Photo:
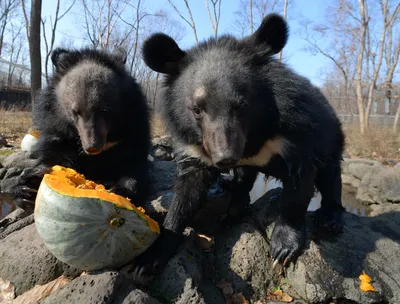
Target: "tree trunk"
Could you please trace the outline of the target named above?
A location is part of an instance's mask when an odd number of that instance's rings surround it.
[[[286,21],[287,17],[287,14],[288,0],[285,0],[284,7],[284,18]],[[282,56],[283,50],[281,50],[279,54],[279,61],[283,60],[282,59]]]
[[[359,51],[357,59],[356,76],[357,74],[356,81],[356,90],[358,110],[359,114],[360,131],[361,135],[365,133],[365,115],[363,98],[362,91],[362,83],[363,57],[365,50],[365,42],[366,38],[367,22],[365,16],[365,0],[359,0],[360,7],[361,23],[361,35]]]
[[[400,100],[398,106],[398,107],[396,112],[394,121],[392,130],[393,130],[394,133],[398,132],[397,131],[398,126],[399,122],[400,114]]]
[[[31,88],[32,104],[35,100],[35,94],[41,87],[42,68],[41,63],[41,16],[42,0],[32,0],[31,5],[30,21],[29,36],[29,49],[31,65]]]
[[[381,3],[382,8],[383,20],[383,24],[381,36],[379,44],[379,48],[378,61],[374,68],[373,76],[370,85],[368,93],[368,99],[365,118],[365,126],[368,127],[369,123],[369,119],[373,101],[374,93],[377,81],[381,67],[383,59],[384,49],[387,29],[388,27],[387,14],[388,16],[388,0],[386,0],[385,3]]]

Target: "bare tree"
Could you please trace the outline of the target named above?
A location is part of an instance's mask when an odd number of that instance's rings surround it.
[[[287,17],[287,13],[288,3],[290,1],[286,0],[285,0],[284,7],[284,18],[286,21]],[[282,56],[283,50],[281,50],[279,54],[279,61],[283,60],[282,59]]]
[[[168,1],[173,8],[180,17],[183,20],[192,28],[197,45],[199,42],[197,34],[196,25],[193,17],[192,12],[189,5],[188,0],[183,0],[187,9],[189,15],[190,21],[180,12],[176,6],[172,1],[173,0],[168,0]]]
[[[122,40],[121,42],[125,42],[129,37],[129,36],[133,31],[134,33],[133,41],[132,45],[130,53],[131,54],[130,65],[130,73],[135,77],[135,72],[134,65],[136,61],[139,49],[140,37],[140,31],[142,22],[144,18],[152,16],[155,17],[163,17],[163,12],[159,11],[153,14],[142,11],[141,7],[142,1],[138,0],[136,5],[128,4],[134,11],[135,19],[134,23],[127,22],[121,15],[120,18],[125,24],[129,26],[131,30],[128,33]]]
[[[342,105],[344,100],[345,108],[348,113],[352,113],[349,92],[352,86],[352,82],[354,79],[355,70],[354,69],[355,63],[353,59],[356,55],[356,49],[355,40],[351,34],[349,38],[346,38],[344,29],[340,25],[342,22],[341,18],[334,18],[333,20],[329,20],[330,23],[326,23],[322,25],[316,25],[310,28],[310,22],[306,21],[302,22],[302,30],[301,36],[309,44],[303,49],[306,51],[314,55],[319,53],[331,61],[340,73],[343,79],[342,88],[343,95],[337,97],[339,102],[338,106],[338,110],[343,110]],[[331,43],[325,45],[321,42],[324,37],[331,37]]]
[[[12,23],[11,24],[11,39],[8,52],[9,54],[9,61],[15,63],[19,62],[20,56],[23,48],[23,44],[24,42],[20,35],[23,28],[22,24],[17,27]],[[13,83],[14,74],[16,66],[17,65],[10,64],[8,66],[8,70],[7,85],[12,87]]]
[[[357,102],[359,115],[360,130],[361,134],[365,134],[365,117],[363,97],[362,90],[363,68],[364,55],[366,43],[366,38],[368,23],[368,18],[367,11],[365,5],[365,0],[358,0],[359,4],[361,23],[360,21],[361,31],[357,60],[356,71],[356,77],[355,81],[356,89]]]
[[[42,0],[31,0],[31,5],[30,20],[28,20],[25,0],[21,0],[22,8],[25,20],[26,28],[26,32],[29,44],[29,48],[31,69],[31,94],[33,105],[35,100],[35,95],[37,90],[41,89],[42,84],[41,83],[42,72],[41,59],[41,20]]]
[[[2,52],[4,45],[5,30],[12,16],[12,12],[17,8],[19,4],[18,0],[0,0],[0,57],[2,56]]]
[[[244,36],[253,33],[255,28],[260,24],[262,20],[268,13],[273,12],[277,12],[281,13],[283,10],[282,0],[240,0],[238,8],[234,13],[235,14],[234,27],[240,34],[240,36]],[[288,3],[290,4],[290,0]]]
[[[221,10],[221,6],[222,0],[210,0],[212,4],[213,8],[212,7],[213,12],[213,16],[212,16],[209,5],[208,0],[205,0],[206,7],[209,18],[214,34],[215,38],[219,37],[218,36],[218,31],[220,19]]]
[[[83,26],[86,32],[86,39],[88,39],[91,45],[95,48],[99,47],[105,49],[109,49],[112,34],[117,31],[116,26],[122,14],[128,5],[130,1],[128,0],[81,0],[83,7],[85,21]]]
[[[400,2],[396,7],[392,15],[390,15],[389,8],[389,0],[384,1],[380,0],[380,4],[382,13],[382,17],[383,23],[381,33],[381,37],[378,45],[379,47],[377,62],[374,62],[374,69],[372,78],[369,85],[368,94],[367,104],[365,116],[365,127],[368,127],[370,114],[374,95],[374,92],[377,85],[377,80],[380,72],[383,59],[384,50],[387,34],[388,29],[393,27],[394,22],[400,10]]]
[[[66,9],[64,13],[60,14],[60,0],[57,0],[56,10],[54,18],[54,24],[50,15],[50,22],[51,32],[50,43],[46,35],[46,30],[45,25],[46,21],[47,20],[42,18],[41,20],[43,31],[43,35],[45,46],[46,53],[45,60],[45,66],[44,64],[46,82],[49,83],[48,71],[48,67],[49,59],[53,50],[56,34],[57,25],[60,20],[69,12],[75,3],[75,0],[73,0],[70,6]]]

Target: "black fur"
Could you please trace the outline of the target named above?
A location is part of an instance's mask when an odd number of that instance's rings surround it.
[[[216,174],[215,170],[234,168],[235,174],[231,204],[228,211],[229,221],[242,215],[244,209],[250,200],[249,192],[252,188],[258,172],[281,179],[284,187],[280,205],[281,211],[272,236],[270,249],[272,258],[280,262],[293,261],[303,248],[305,239],[305,215],[316,186],[322,195],[322,206],[317,215],[321,231],[336,232],[342,230],[341,177],[340,165],[344,143],[344,135],[338,118],[322,93],[305,78],[298,75],[271,56],[282,49],[287,42],[288,29],[284,20],[279,15],[271,14],[264,19],[259,29],[252,35],[241,40],[228,35],[206,41],[186,51],[182,51],[171,38],[165,35],[155,34],[145,42],[143,51],[147,65],[157,71],[166,73],[164,97],[160,109],[169,131],[181,145],[179,165],[179,176],[176,183],[173,201],[163,224],[163,231],[160,237],[146,253],[137,259],[137,272],[143,275],[151,276],[164,266],[175,251],[182,232]],[[262,157],[250,164],[241,161],[256,155],[268,140],[268,151],[275,152],[267,164],[262,164]],[[190,152],[189,145],[198,146],[197,155]]]
[[[38,159],[38,166],[48,168],[54,165],[61,165],[73,168],[87,177],[110,188],[117,193],[132,199],[132,203],[139,204],[144,202],[147,196],[148,157],[150,146],[150,132],[147,103],[145,97],[135,79],[129,75],[124,66],[125,59],[124,55],[117,55],[91,49],[73,50],[55,49],[51,57],[56,70],[48,86],[38,93],[33,110],[33,122],[35,127],[40,133],[40,138],[32,153],[32,157]],[[115,146],[108,149],[104,149],[106,143],[115,142]],[[94,150],[100,154],[86,153],[85,150]],[[66,87],[64,91],[57,93],[61,86]],[[83,75],[76,73],[77,69],[82,69]],[[90,68],[84,70],[83,66],[89,63]],[[21,194],[20,189],[16,189],[16,195]],[[66,82],[66,77],[70,77],[70,82]],[[81,139],[84,133],[87,140]]]

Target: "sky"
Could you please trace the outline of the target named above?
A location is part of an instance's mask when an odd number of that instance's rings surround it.
[[[301,27],[299,21],[305,19],[309,19],[316,23],[323,23],[323,19],[325,15],[328,1],[314,0],[292,0],[289,6],[287,17],[290,32],[288,42],[283,51],[283,58],[287,65],[298,73],[309,78],[316,85],[320,86],[324,83],[323,72],[329,66],[330,62],[320,54],[316,55],[310,54],[303,49],[308,44],[299,36],[299,30]],[[189,4],[191,8],[196,25],[198,37],[200,41],[205,39],[213,35],[212,29],[208,17],[204,0],[189,0]],[[55,47],[62,41],[63,35],[67,35],[71,39],[77,39],[78,45],[82,42],[79,39],[82,29],[77,20],[79,6],[75,7],[59,23],[57,32],[61,34],[56,36]],[[185,28],[185,35],[182,40],[180,46],[183,48],[189,47],[195,44],[194,36],[191,28],[185,23],[179,17],[166,0],[142,0],[149,11],[161,8],[167,10],[174,19],[182,23]],[[221,11],[221,17],[219,29],[219,34],[231,33],[238,34],[234,30],[235,15],[234,13],[239,7],[240,0],[222,0]],[[55,9],[56,1],[52,0],[43,0],[42,9],[42,15],[45,19],[47,16],[54,15]],[[178,9],[186,15],[187,10],[184,4],[183,0],[173,0]],[[65,10],[70,0],[67,1],[63,0],[62,3],[61,13]],[[51,32],[49,27],[46,32]],[[81,0],[76,0],[77,4]]]

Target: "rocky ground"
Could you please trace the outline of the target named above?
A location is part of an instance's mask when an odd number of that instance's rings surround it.
[[[304,303],[400,303],[400,205],[392,202],[399,202],[390,183],[393,173],[378,165],[360,162],[345,164],[344,173],[354,179],[344,183],[354,184],[356,191],[369,182],[376,191],[367,195],[371,203],[382,208],[375,208],[370,217],[359,217],[348,212],[345,216],[346,225],[342,235],[334,240],[316,241],[311,238],[313,212],[309,212],[307,248],[298,260],[287,269],[271,268],[269,257],[269,239],[276,215],[276,206],[281,188],[270,191],[251,205],[250,212],[241,222],[229,229],[219,227],[219,219],[224,213],[229,200],[228,181],[222,178],[210,190],[208,200],[203,203],[202,209],[185,232],[186,241],[161,274],[147,287],[137,286],[133,283],[131,271],[133,262],[119,269],[88,273],[70,267],[57,260],[46,248],[36,232],[34,220],[30,210],[18,209],[0,222],[0,303],[217,303],[275,303],[279,302]],[[158,220],[162,220],[169,206],[176,169],[170,145],[165,138],[158,141],[151,154],[154,158],[151,174],[151,199],[146,206],[147,214]],[[8,168],[0,169],[0,179],[10,175],[9,170],[24,160],[14,155],[2,163]],[[370,276],[375,292],[360,291],[359,275],[364,272]]]
[[[377,161],[364,159],[344,159],[342,179],[343,184],[351,187],[355,194],[356,199],[361,203],[369,206],[373,209],[381,209],[384,205],[400,204],[400,163],[394,164],[394,166],[388,167]]]

